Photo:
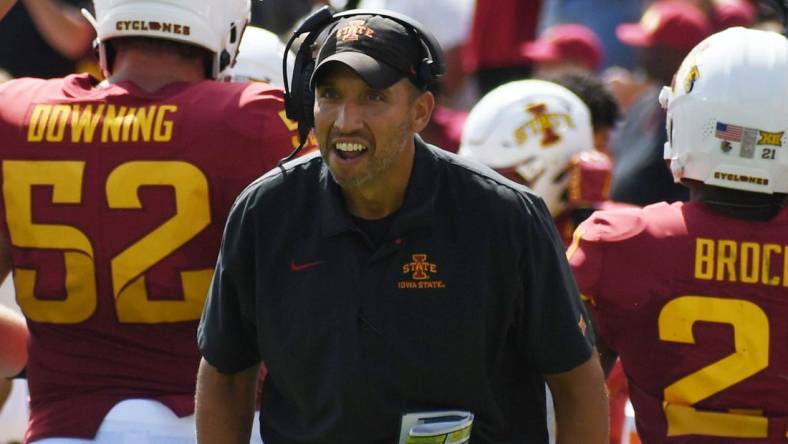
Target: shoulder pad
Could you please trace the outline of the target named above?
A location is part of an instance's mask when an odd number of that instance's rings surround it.
[[[643,209],[635,207],[633,208],[620,208],[596,212],[580,225],[583,240],[593,242],[617,242],[631,238],[643,232],[647,225],[646,217]]]

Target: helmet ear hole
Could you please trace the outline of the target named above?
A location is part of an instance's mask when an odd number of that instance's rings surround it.
[[[230,28],[230,35],[229,39],[231,44],[233,44],[237,43],[238,39],[238,34],[236,25],[233,23]]]
[[[673,120],[671,117],[667,122],[667,129],[668,143],[672,145],[673,141],[674,131]]]
[[[220,55],[219,58],[219,70],[220,72],[227,68],[230,65],[231,61],[231,57],[228,51],[226,50],[222,50]]]

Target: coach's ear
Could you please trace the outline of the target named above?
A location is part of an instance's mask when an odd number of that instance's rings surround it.
[[[413,129],[416,134],[424,130],[428,124],[435,106],[435,98],[432,92],[428,91],[423,91],[414,99],[413,108],[414,112]]]

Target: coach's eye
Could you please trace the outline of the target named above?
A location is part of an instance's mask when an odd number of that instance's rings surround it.
[[[317,92],[317,97],[321,99],[325,99],[329,100],[339,98],[339,93],[335,88],[327,87],[318,88]]]
[[[385,101],[386,98],[384,93],[382,91],[376,90],[370,90],[367,94],[367,99],[372,102],[378,102]]]

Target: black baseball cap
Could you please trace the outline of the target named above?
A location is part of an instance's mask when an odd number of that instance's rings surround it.
[[[378,89],[385,89],[403,78],[408,78],[417,86],[425,89],[428,85],[419,85],[417,67],[424,57],[424,51],[417,36],[400,23],[386,17],[375,15],[358,15],[341,19],[330,28],[323,44],[319,51],[315,68],[311,80],[312,86],[323,68],[333,62],[343,63],[355,71],[371,86]]]

